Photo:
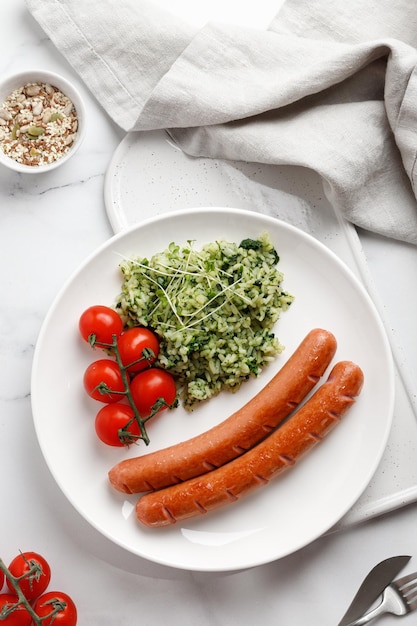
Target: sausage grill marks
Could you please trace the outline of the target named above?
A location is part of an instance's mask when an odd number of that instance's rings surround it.
[[[238,500],[261,486],[267,485],[271,479],[293,465],[298,459],[326,436],[353,404],[363,385],[363,372],[357,365],[349,361],[343,361],[336,364],[332,370],[327,381],[313,394],[311,398],[280,427],[250,450],[226,464],[203,475],[163,489],[143,495],[139,500],[136,507],[137,518],[143,525],[154,527],[164,526],[202,514]]]
[[[198,436],[161,450],[134,458],[123,460],[110,470],[109,479],[114,488],[125,493],[137,493],[155,490],[210,472],[244,453],[266,437],[300,404],[325,372],[335,353],[337,345],[333,334],[323,329],[312,329],[293,354],[274,377],[254,398],[224,421]]]

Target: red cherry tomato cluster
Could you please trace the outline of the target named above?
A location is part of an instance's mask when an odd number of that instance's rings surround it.
[[[75,603],[66,593],[59,591],[47,591],[51,578],[51,569],[45,558],[34,552],[23,552],[16,556],[7,567],[7,573],[0,571],[0,592],[6,586],[6,592],[0,594],[0,623],[9,626],[30,626],[34,624],[65,626],[77,626],[77,611]]]
[[[90,364],[84,374],[83,380],[84,388],[89,396],[106,405],[96,414],[95,429],[101,441],[112,446],[123,446],[139,439],[148,440],[144,426],[145,421],[164,409],[175,405],[177,393],[175,381],[169,372],[153,366],[159,354],[159,340],[151,330],[145,327],[123,328],[122,320],[116,311],[104,305],[94,305],[85,310],[79,319],[79,330],[82,337],[94,347],[103,348],[112,358],[99,359]]]

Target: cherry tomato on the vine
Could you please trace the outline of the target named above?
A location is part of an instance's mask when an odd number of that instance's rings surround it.
[[[59,591],[49,591],[38,598],[33,607],[35,613],[42,618],[42,626],[76,626],[77,622],[77,610],[74,602],[66,593]],[[53,613],[50,618],[45,617]]]
[[[1,591],[4,585],[5,577],[3,572],[1,570],[0,573],[0,591]]]
[[[95,429],[98,436],[101,441],[108,445],[120,447],[136,441],[135,437],[129,438],[129,433],[137,437],[141,434],[139,425],[135,419],[127,430],[127,437],[124,442],[119,439],[119,430],[126,426],[130,422],[134,416],[134,412],[131,406],[124,404],[118,403],[104,406],[97,414],[95,421]]]
[[[121,400],[123,396],[120,394],[125,391],[125,387],[120,369],[117,363],[110,359],[100,359],[90,364],[85,371],[83,379],[84,387],[89,396],[96,400],[107,404],[117,402]],[[111,391],[120,393],[103,393],[97,388],[102,382]]]
[[[49,584],[51,576],[51,570],[49,565],[45,558],[34,552],[23,552],[14,558],[11,562],[8,568],[11,574],[17,578],[24,576],[19,582],[20,588],[28,601],[33,600],[45,591]],[[12,593],[14,593],[11,583],[7,578],[7,585]],[[33,573],[29,575],[29,573],[33,568]]]
[[[113,335],[119,336],[123,329],[123,324],[120,316],[115,310],[103,305],[93,305],[83,312],[79,320],[79,329],[82,337],[89,342],[89,335],[95,335],[96,342],[107,344],[113,343]]]
[[[139,373],[134,377],[130,384],[130,388],[133,400],[139,413],[142,418],[148,417],[151,413],[157,401],[161,398],[165,401],[167,405],[172,405],[175,400],[177,391],[175,381],[171,374],[164,370],[156,368],[150,368]],[[166,409],[166,405],[162,405],[160,410]]]
[[[25,608],[20,605],[13,610],[6,618],[0,620],[0,624],[4,624],[7,626],[30,626],[32,623],[32,618]],[[17,596],[12,593],[5,593],[0,595],[0,614],[4,606],[13,605],[17,600]]]
[[[128,367],[128,372],[138,372],[148,367],[154,363],[159,353],[159,341],[155,334],[147,328],[143,327],[133,327],[123,332],[118,339],[118,348],[121,360],[124,367]]]

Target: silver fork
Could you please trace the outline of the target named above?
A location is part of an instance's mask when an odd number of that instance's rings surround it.
[[[348,626],[361,626],[368,623],[377,617],[385,613],[389,613],[399,616],[403,616],[417,609],[417,572],[399,578],[386,587],[383,594],[381,603],[375,608],[356,620],[348,624]]]

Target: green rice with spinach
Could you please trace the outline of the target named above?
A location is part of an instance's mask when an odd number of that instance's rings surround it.
[[[277,268],[279,258],[267,232],[255,239],[245,239],[239,244],[221,240],[204,245],[200,250],[194,249],[193,241],[182,247],[172,242],[168,248],[149,259],[139,257],[125,260],[120,264],[123,280],[121,292],[117,299],[116,307],[127,326],[143,325],[152,329],[160,337],[160,353],[156,365],[169,370],[175,376],[181,387],[181,397],[185,408],[190,409],[199,402],[218,394],[221,390],[236,391],[245,380],[252,376],[258,376],[264,367],[282,351],[283,347],[273,332],[273,328],[282,311],[287,310],[294,298],[282,288],[283,275]]]

